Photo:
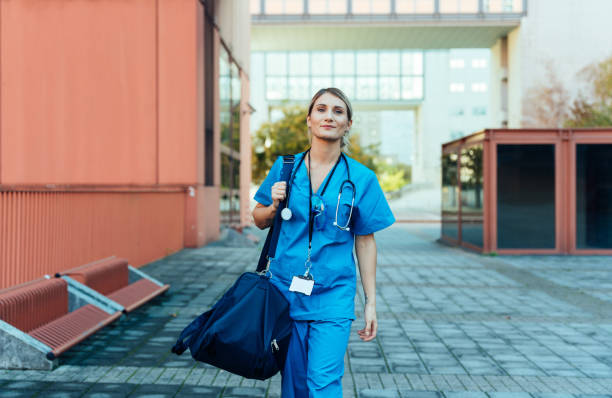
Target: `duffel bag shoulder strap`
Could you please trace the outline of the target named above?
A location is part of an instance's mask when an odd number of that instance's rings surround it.
[[[268,269],[268,260],[274,258],[281,227],[282,219],[280,215],[281,211],[286,205],[286,198],[280,202],[276,213],[273,225],[270,228],[258,262],[257,272],[261,272]],[[280,181],[287,181],[286,193],[290,191],[290,178],[295,160],[295,155],[284,155],[282,158],[283,165],[281,172]]]

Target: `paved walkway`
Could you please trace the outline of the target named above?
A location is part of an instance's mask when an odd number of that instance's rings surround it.
[[[345,397],[494,398],[524,398],[612,397],[612,259],[608,257],[531,256],[515,257],[485,257],[435,243],[439,227],[431,224],[402,224],[376,235],[379,247],[378,289],[379,337],[375,342],[362,343],[354,332],[364,324],[360,316],[355,322],[346,357],[346,373],[343,381]],[[168,352],[178,334],[190,320],[211,306],[240,273],[254,267],[258,249],[230,247],[218,244],[194,250],[184,250],[146,267],[146,271],[173,286],[166,296],[158,298],[113,327],[108,327],[74,348],[62,358],[62,365],[52,372],[24,371],[0,371],[0,397],[94,397],[98,398],[131,397],[280,397],[280,376],[265,382],[247,380],[193,361],[187,352],[181,358]],[[360,287],[357,308],[362,309]]]

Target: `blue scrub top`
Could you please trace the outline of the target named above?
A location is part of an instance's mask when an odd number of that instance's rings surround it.
[[[273,275],[271,280],[281,291],[290,303],[290,314],[294,320],[324,320],[344,318],[355,319],[354,300],[356,289],[356,263],[353,255],[354,235],[367,235],[383,229],[393,224],[395,220],[374,172],[358,162],[345,155],[349,166],[351,179],[356,188],[354,207],[350,222],[350,231],[344,231],[333,225],[339,192],[342,182],[348,178],[345,162],[341,159],[323,196],[324,212],[316,217],[313,230],[311,259],[312,267],[310,273],[316,282],[310,296],[288,291],[293,276],[304,274],[308,250],[308,232],[309,182],[305,161],[295,170],[305,153],[295,154],[294,175],[288,207],[292,210],[292,219],[282,221],[275,259],[271,260],[270,269]],[[280,157],[274,164],[255,195],[254,199],[261,204],[267,206],[272,205],[271,190],[272,185],[279,180],[283,162]],[[347,183],[344,187],[338,210],[338,225],[345,226],[348,219],[352,197],[351,186]],[[330,171],[321,184],[316,193],[320,194],[329,178]]]

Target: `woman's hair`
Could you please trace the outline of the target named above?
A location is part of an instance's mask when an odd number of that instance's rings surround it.
[[[346,95],[339,89],[334,87],[327,87],[319,90],[313,97],[310,103],[308,110],[308,116],[310,116],[315,103],[317,99],[325,93],[329,93],[341,99],[345,104],[347,108],[347,113],[348,121],[352,121],[352,107],[350,102]],[[342,138],[341,147],[345,147],[349,142],[348,137],[348,133],[345,133]]]

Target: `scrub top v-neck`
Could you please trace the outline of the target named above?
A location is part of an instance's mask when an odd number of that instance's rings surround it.
[[[303,159],[305,152],[295,156],[289,204],[292,214],[291,220],[283,220],[275,257],[269,265],[273,275],[271,281],[280,289],[290,303],[290,315],[297,320],[318,320],[348,318],[354,320],[354,300],[356,285],[356,263],[353,255],[354,235],[366,235],[390,226],[395,220],[374,173],[365,166],[345,155],[347,162],[339,161],[334,173],[329,172],[317,189],[319,195],[326,183],[328,187],[321,196],[324,204],[323,213],[317,216],[313,227],[310,275],[316,280],[311,296],[288,291],[293,276],[305,274],[309,238],[308,223],[310,203],[310,180]],[[354,205],[349,231],[342,230],[334,225],[338,195],[342,182],[348,178],[346,164],[350,169],[350,177],[356,188]],[[272,204],[271,186],[280,180],[282,161],[279,157],[255,195],[255,200],[265,206]],[[338,210],[338,224],[344,225],[349,216],[352,197],[351,185],[345,183]]]

